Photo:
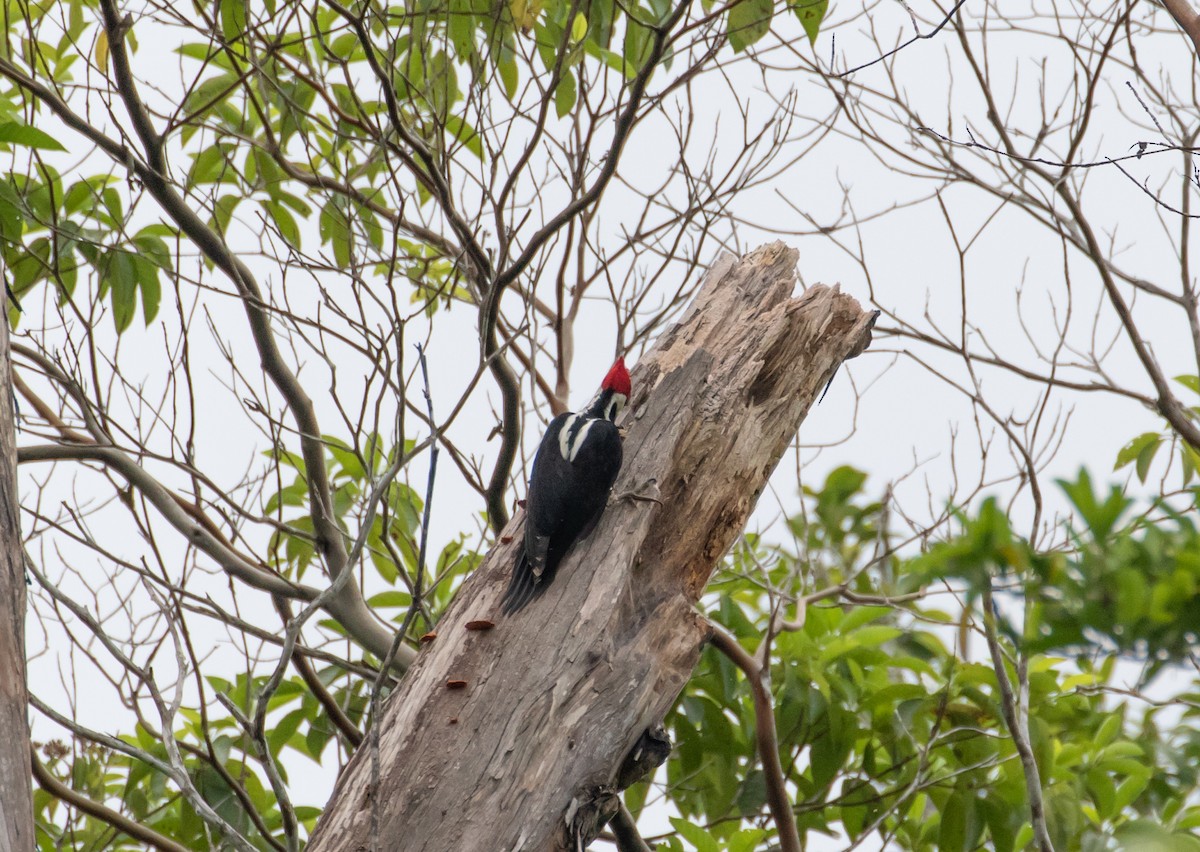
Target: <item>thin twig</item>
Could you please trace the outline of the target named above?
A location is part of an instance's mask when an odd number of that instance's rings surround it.
[[[891,50],[884,53],[872,60],[840,73],[831,75],[838,78],[843,78],[869,67],[882,62],[920,40],[932,39],[945,27],[964,4],[967,0],[959,0],[949,11],[933,30],[925,34],[919,33]]]
[[[421,608],[431,511],[439,450],[438,431],[434,428],[434,432],[430,438],[430,462],[418,550],[416,573],[412,588],[411,603],[403,623],[395,636],[388,656],[384,661],[372,686],[370,705],[371,724],[369,733],[372,781],[371,810],[371,832],[372,852],[379,852],[379,820],[378,807],[381,779],[380,756],[380,730],[381,726],[380,703],[382,689],[388,675],[392,658],[398,650]],[[416,345],[424,386],[423,390],[430,424],[435,424],[426,355],[422,345]]]
[[[353,749],[361,745],[364,735],[352,722],[341,707],[325,687],[309,660],[304,653],[293,653],[292,663],[312,693],[323,707],[332,722]],[[281,601],[288,615],[287,602]],[[296,651],[302,650],[297,646]]]

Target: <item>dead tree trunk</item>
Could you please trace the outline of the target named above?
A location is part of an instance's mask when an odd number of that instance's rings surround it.
[[[663,336],[634,369],[623,469],[600,525],[566,560],[546,595],[510,619],[498,616],[498,603],[511,569],[520,522],[514,519],[481,568],[470,577],[383,713],[379,752],[380,786],[372,791],[370,749],[361,748],[343,774],[308,848],[314,852],[369,849],[443,852],[573,849],[568,823],[601,822],[591,811],[610,803],[617,770],[639,736],[662,719],[691,674],[707,636],[706,624],[694,608],[710,574],[746,521],[764,485],[813,402],[841,363],[866,348],[873,319],[853,298],[819,285],[792,299],[797,253],[778,242],[738,260],[727,255],[715,263],[686,317]],[[660,503],[621,496],[655,490]],[[494,630],[470,629],[469,621],[494,620]],[[379,836],[371,837],[373,807]]]
[[[0,733],[0,852],[21,852],[34,848],[24,635],[26,588],[16,482],[15,414],[8,332],[7,298],[0,292]]]

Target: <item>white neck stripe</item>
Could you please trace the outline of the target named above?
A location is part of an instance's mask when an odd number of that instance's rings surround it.
[[[582,427],[574,438],[570,443],[570,452],[567,458],[569,462],[574,462],[579,452],[585,441],[589,430],[597,421],[594,419],[587,419]]]
[[[571,444],[571,432],[580,416],[574,413],[569,415],[563,423],[558,436],[559,447],[561,456],[570,462]]]

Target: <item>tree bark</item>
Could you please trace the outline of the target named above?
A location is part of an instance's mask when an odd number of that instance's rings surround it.
[[[370,748],[360,749],[342,775],[309,847],[310,851],[392,849],[427,852],[574,849],[578,833],[586,844],[611,812],[617,769],[642,732],[662,720],[695,667],[709,633],[694,607],[711,573],[745,523],[762,489],[813,402],[841,363],[867,347],[874,316],[838,290],[818,285],[792,299],[797,252],[777,242],[740,259],[719,258],[683,320],[663,335],[633,371],[633,395],[621,426],[626,430],[624,466],[598,528],[566,558],[554,583],[540,599],[510,618],[501,618],[498,605],[511,569],[522,520],[514,518],[483,564],[465,583],[428,644],[391,698],[381,721],[379,790],[372,790]],[[492,630],[467,629],[468,621],[494,620]],[[653,493],[659,502],[625,495]]]
[[[9,342],[7,293],[0,292],[0,852],[24,852],[34,847],[24,631],[26,589],[16,481],[15,413]]]

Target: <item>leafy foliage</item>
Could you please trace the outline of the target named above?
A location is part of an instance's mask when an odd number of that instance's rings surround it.
[[[263,778],[254,746],[232,715],[204,714],[184,708],[185,724],[174,733],[188,772],[207,804],[261,849],[273,848],[268,839],[281,831],[281,816],[274,793]],[[48,770],[64,783],[97,802],[115,802],[127,816],[191,849],[210,849],[215,845],[208,828],[190,804],[174,790],[164,775],[144,762],[101,746],[76,744],[74,753],[62,744],[54,741],[41,747]],[[320,765],[328,748],[336,739],[336,728],[303,679],[285,679],[270,700],[268,747],[277,759],[286,749]],[[39,849],[82,848],[136,849],[142,847],[101,820],[63,808],[63,804],[41,789],[34,794]],[[362,723],[368,700],[364,681],[332,666],[316,670],[318,677],[350,719],[357,724]],[[248,712],[267,678],[239,675],[233,682],[211,677],[207,687],[226,696],[233,705]],[[160,733],[139,726],[122,740],[166,763],[167,757]],[[321,809],[299,805],[295,812],[311,831]]]
[[[418,534],[424,503],[419,494],[402,480],[390,483],[366,539],[365,553],[374,569],[390,589],[372,595],[367,602],[375,609],[399,609],[395,621],[402,621],[413,600],[411,592],[417,581],[419,558]],[[312,515],[303,511],[298,515],[288,509],[308,509],[308,487],[303,460],[279,448],[268,454],[295,472],[293,480],[266,498],[265,513],[276,516],[280,525],[271,542],[271,550],[281,573],[299,581],[315,559]],[[363,515],[371,487],[394,462],[398,447],[384,450],[381,436],[369,435],[357,448],[333,436],[323,436],[328,452],[327,469],[334,491],[334,515],[342,529],[350,530],[349,519]],[[450,603],[461,582],[481,561],[482,555],[467,548],[465,536],[459,536],[429,560],[431,574],[423,579],[422,609],[412,628],[415,637],[432,628],[438,617]],[[404,452],[412,452],[412,441],[405,443]]]
[[[1131,439],[1119,452],[1113,470],[1118,470],[1133,464],[1138,480],[1145,483],[1150,472],[1151,466],[1161,446],[1170,442],[1173,434],[1169,429],[1163,432],[1145,432]],[[1178,450],[1184,486],[1190,485],[1200,467],[1200,453],[1184,441],[1178,441]],[[1200,376],[1185,374],[1175,377],[1175,381],[1196,396],[1200,396]],[[1200,405],[1193,405],[1188,408],[1193,417],[1200,419]]]
[[[395,157],[417,145],[416,181],[403,187],[422,207],[433,203],[437,190],[429,172],[463,152],[483,163],[490,158],[480,131],[480,103],[515,99],[523,82],[535,81],[552,95],[554,116],[566,122],[580,103],[583,66],[602,89],[606,71],[625,81],[660,70],[650,64],[655,33],[674,9],[667,0],[581,4],[559,0],[439,0],[381,10],[365,41],[336,9],[322,4],[303,14],[285,14],[284,4],[217,3],[214,39],[192,40],[176,47],[188,83],[177,115],[166,132],[181,146],[185,187],[206,209],[206,219],[220,234],[229,230],[234,212],[267,222],[290,250],[312,249],[303,223],[317,216],[319,241],[339,270],[382,260],[394,244],[386,238],[389,197],[384,188],[394,175],[387,151],[362,143],[364,135],[394,104],[379,92],[345,82],[377,65],[390,68],[396,114],[411,139],[393,142]],[[0,248],[18,298],[44,282],[55,287],[60,300],[72,299],[81,271],[96,284],[88,299],[109,303],[117,332],[130,328],[139,300],[147,324],[156,317],[165,275],[173,274],[177,252],[165,244],[179,237],[177,230],[157,223],[133,232],[135,185],[124,190],[109,171],[64,186],[59,173],[40,155],[67,150],[62,142],[25,118],[23,106],[38,114],[44,108],[14,90],[0,98],[0,149],[33,152],[29,167],[0,180]],[[107,33],[97,27],[96,0],[71,0],[63,29],[54,40],[26,41],[19,55],[33,74],[67,87],[78,83],[79,45],[94,41],[91,61],[106,70],[111,56]],[[407,240],[408,277],[416,287],[413,297],[432,311],[442,302],[471,297],[451,276],[452,263],[434,246]],[[767,34],[775,12],[771,0],[741,0],[730,5],[726,35],[733,50],[743,50]],[[25,23],[35,32],[58,27],[52,3],[27,7]],[[809,37],[815,39],[827,3],[792,6]],[[252,43],[250,25],[272,31],[273,50],[264,55]],[[315,67],[331,75],[326,86],[311,73]],[[131,49],[137,49],[136,28],[124,35]],[[517,46],[533,46],[531,63]],[[669,50],[660,69],[671,69]]]
[[[1175,579],[1200,551],[1191,518],[1173,512],[1163,524],[1143,518],[1121,525],[1133,502],[1116,491],[1098,499],[1086,473],[1062,486],[1078,510],[1071,545],[1053,553],[1038,553],[1014,534],[994,500],[960,517],[960,532],[912,556],[890,553],[881,505],[863,498],[864,474],[842,467],[831,474],[822,489],[807,491],[805,511],[790,522],[802,550],[769,547],[750,536],[724,570],[711,614],[752,652],[760,652],[770,610],[765,588],[807,590],[849,582],[851,595],[872,596],[866,603],[832,599],[808,604],[773,642],[771,674],[780,752],[802,834],[850,837],[878,831],[898,848],[917,850],[1024,849],[1032,839],[1024,775],[1003,718],[995,670],[963,655],[962,642],[970,642],[970,609],[985,584],[1015,575],[1029,582],[1030,612],[1024,635],[1006,618],[1007,634],[1029,653],[1029,730],[1046,795],[1050,831],[1058,849],[1130,848],[1134,841],[1181,849],[1200,848],[1197,776],[1189,767],[1198,739],[1187,727],[1160,726],[1169,706],[1193,716],[1190,694],[1198,688],[1175,669],[1171,699],[1147,706],[1123,686],[1129,651],[1136,648],[1163,667],[1183,653],[1193,600],[1191,586]],[[677,748],[666,770],[665,795],[687,821],[660,849],[733,848],[749,825],[770,830],[763,779],[754,747],[752,700],[748,686],[730,661],[710,648],[669,721]],[[1110,575],[1119,569],[1147,593],[1121,606]],[[644,784],[626,794],[631,808],[639,808],[650,791]],[[929,593],[900,604],[889,602],[921,588]],[[1155,620],[1152,601],[1157,597],[1170,616]],[[1102,631],[1113,641],[1107,648],[1093,638]],[[1021,611],[1001,600],[1001,614]],[[928,605],[937,596],[949,609]]]
[[[995,670],[965,658],[957,646],[965,628],[962,614],[926,604],[932,595],[892,605],[879,598],[947,583],[960,591],[944,602],[976,599],[965,593],[972,584],[1016,570],[1029,578],[1034,617],[1023,639],[1011,623],[1006,632],[1035,652],[1029,664],[1029,731],[1043,780],[1055,848],[1088,850],[1153,842],[1172,849],[1199,849],[1200,736],[1189,726],[1163,722],[1175,712],[1194,718],[1195,679],[1169,698],[1141,711],[1120,670],[1122,657],[1136,648],[1163,667],[1179,657],[1186,618],[1159,619],[1125,602],[1104,607],[1111,571],[1129,572],[1150,590],[1176,576],[1173,559],[1191,567],[1199,548],[1191,518],[1174,513],[1157,525],[1144,516],[1121,525],[1133,502],[1114,491],[1099,499],[1087,474],[1061,484],[1078,509],[1071,546],[1052,554],[1036,554],[1013,533],[992,500],[962,518],[960,532],[916,555],[874,555],[887,538],[881,504],[864,498],[864,474],[842,467],[806,495],[805,511],[789,523],[806,550],[793,553],[749,536],[725,566],[710,615],[758,653],[770,612],[763,588],[845,583],[872,602],[820,601],[808,605],[773,639],[771,673],[780,751],[802,833],[855,838],[878,831],[899,848],[917,850],[1023,849],[1031,838],[1025,780],[1002,716]],[[659,783],[631,787],[625,798],[634,813],[663,796],[680,815],[660,850],[761,849],[773,831],[754,739],[752,697],[743,677],[730,661],[710,647],[667,723],[676,748]],[[204,824],[155,769],[95,745],[72,753],[51,744],[49,767],[74,788],[99,801],[119,801],[129,815],[192,848],[208,848]],[[269,833],[278,830],[278,807],[235,720],[185,711],[188,723],[174,733],[208,802],[247,835],[262,840],[247,813],[253,810]],[[325,711],[298,677],[285,680],[270,702],[270,748],[318,762],[338,736]],[[340,518],[353,511],[364,477],[385,467],[392,455],[374,438],[357,451],[328,437],[330,475],[338,485]],[[412,568],[407,554],[394,563],[388,553],[410,554],[421,499],[399,484],[383,529],[396,544],[394,551],[375,542],[372,561],[390,581]],[[67,835],[77,843],[105,835],[106,824],[75,812],[66,817],[57,799],[38,793],[39,848],[50,850]],[[318,676],[354,723],[363,723],[369,682],[350,672],[324,666]],[[207,686],[249,709],[265,678],[240,676],[231,681],[210,678]],[[311,554],[289,543],[304,537],[281,531],[276,542],[282,571],[299,571]],[[438,572],[457,576],[479,557],[453,543],[442,552]],[[140,727],[126,740],[163,757],[159,736]],[[268,499],[270,512],[298,505],[293,483]],[[1085,636],[1102,632],[1114,643],[1104,652]],[[376,606],[408,606],[403,591]],[[303,526],[300,515],[286,519],[290,530]],[[300,808],[310,826],[319,811]],[[1192,607],[1190,596],[1164,606]],[[302,463],[285,459],[303,481]],[[1047,653],[1078,653],[1072,660]]]

